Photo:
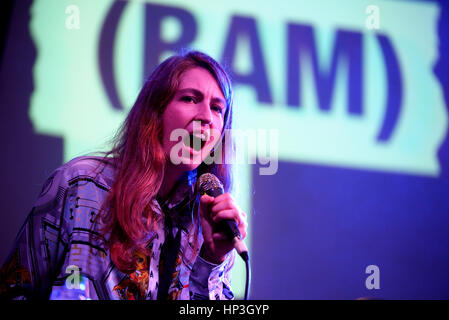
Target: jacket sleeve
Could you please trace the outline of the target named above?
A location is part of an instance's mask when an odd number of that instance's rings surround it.
[[[193,300],[234,300],[234,295],[231,289],[230,280],[230,272],[234,264],[235,258],[235,250],[232,250],[226,257],[225,261],[218,265],[207,261],[198,256],[192,270],[190,278],[190,298]]]
[[[67,188],[64,177],[63,171],[60,167],[52,173],[45,183],[32,209],[17,236],[9,256],[0,271],[0,296],[4,299],[47,299],[51,291],[51,283],[58,270],[58,266],[61,262],[67,245],[66,236],[61,228],[62,218],[62,209],[64,205]]]
[[[45,183],[40,194],[17,237],[9,257],[0,272],[0,294],[2,298],[11,299],[78,299],[99,298],[92,289],[93,283],[87,283],[88,277],[92,275],[101,274],[108,261],[104,248],[101,234],[95,231],[95,218],[99,212],[102,201],[108,191],[108,182],[99,176],[90,174],[97,168],[98,162],[81,157],[76,158],[54,171]]]

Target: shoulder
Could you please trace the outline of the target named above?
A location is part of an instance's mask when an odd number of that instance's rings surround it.
[[[101,187],[108,190],[112,187],[115,173],[114,167],[111,159],[97,156],[80,156],[82,157],[77,157],[71,160],[59,168],[60,173],[69,186],[75,183],[84,181],[89,182],[93,182],[101,188]]]
[[[105,159],[104,157],[96,156],[83,156],[74,158],[53,171],[44,184],[38,198],[37,204],[44,203],[55,197],[58,198],[58,194],[62,193],[66,190],[76,186],[90,184],[94,184],[96,187],[105,191],[109,191],[112,186],[115,174],[114,166],[111,159]]]

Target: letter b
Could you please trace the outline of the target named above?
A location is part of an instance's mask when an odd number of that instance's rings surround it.
[[[166,6],[146,3],[145,6],[145,24],[144,37],[145,41],[144,48],[144,78],[151,74],[152,70],[161,62],[160,58],[164,52],[178,51],[181,49],[188,48],[191,42],[195,39],[197,32],[197,28],[196,21],[192,14],[188,11],[177,7]],[[182,31],[177,40],[167,41],[161,38],[162,30],[161,30],[163,20],[168,17],[171,17],[178,20],[181,25]]]

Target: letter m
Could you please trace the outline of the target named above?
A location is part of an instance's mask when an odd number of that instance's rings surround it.
[[[361,115],[363,110],[362,101],[363,88],[362,51],[362,33],[343,30],[337,30],[335,36],[335,41],[329,70],[322,70],[319,65],[313,27],[306,25],[295,24],[289,23],[288,28],[287,77],[287,102],[289,106],[301,106],[301,66],[306,60],[303,59],[307,54],[312,67],[319,107],[322,111],[327,111],[331,109],[332,99],[334,91],[337,70],[339,65],[344,64],[347,66],[348,73],[347,93],[348,101],[348,112],[352,114]]]

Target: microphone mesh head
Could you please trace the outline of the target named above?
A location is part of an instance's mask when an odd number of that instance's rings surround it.
[[[210,190],[218,188],[223,189],[223,185],[215,175],[210,173],[204,173],[206,174],[202,174],[198,180],[197,185],[200,194],[202,195],[206,193]]]

